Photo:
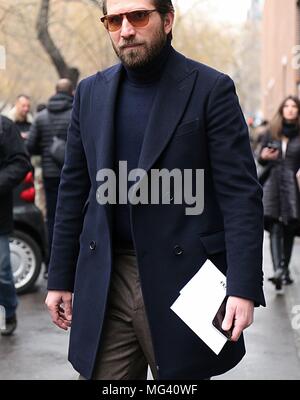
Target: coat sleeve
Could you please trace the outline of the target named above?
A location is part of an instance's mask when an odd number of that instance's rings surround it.
[[[79,237],[82,230],[83,220],[82,210],[84,204],[87,199],[91,185],[87,167],[87,163],[84,149],[81,138],[79,114],[80,110],[80,84],[77,90],[74,103],[70,127],[67,136],[67,140],[64,166],[62,170],[61,179],[59,189],[55,221],[54,234],[49,267],[48,290],[60,290],[73,292],[74,284],[77,260],[79,252]]]
[[[28,151],[31,155],[39,155],[41,154],[40,145],[39,147],[40,141],[40,137],[38,125],[38,118],[36,118],[30,128],[30,131],[27,139],[25,143]]]
[[[0,175],[0,195],[6,194],[14,189],[22,180],[29,171],[30,171],[31,167],[30,161],[24,145],[23,141],[15,124],[9,123],[3,129],[3,135],[1,147],[2,147],[1,152],[3,155],[3,161],[1,162]]]
[[[254,300],[256,305],[266,305],[262,288],[263,284],[262,259],[263,229],[263,218],[262,189],[258,182],[256,169],[250,145],[248,128],[241,110],[233,81],[226,75],[222,74],[217,80],[210,94],[207,109],[207,131],[209,147],[209,153],[215,189],[219,204],[223,215],[228,269],[227,274],[227,295]]]

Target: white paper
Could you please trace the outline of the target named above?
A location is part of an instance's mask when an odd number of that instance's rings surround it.
[[[208,259],[197,273],[183,288],[180,292],[180,296],[174,303],[171,308],[211,349],[215,354],[219,354],[227,341],[227,338],[212,325],[212,322],[223,301],[226,296],[226,276]]]

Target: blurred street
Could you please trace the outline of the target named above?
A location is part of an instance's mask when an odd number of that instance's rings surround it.
[[[107,251],[112,242],[114,251],[137,248],[142,279],[134,273],[130,286],[124,283],[130,276],[120,263],[120,286],[112,292],[121,305],[138,319],[136,331],[147,332],[147,318],[139,317],[142,284],[156,341],[156,361],[147,336],[148,358],[161,365],[153,365],[162,376],[205,376],[225,369],[231,357],[239,357],[241,348],[229,349],[217,360],[196,343],[169,309],[181,283],[190,279],[199,260],[216,255],[220,261],[219,269],[226,268],[225,249],[229,260],[228,286],[231,294],[263,304],[261,264],[262,228],[266,229],[264,244],[264,290],[267,307],[256,308],[253,325],[245,331],[247,354],[237,368],[211,380],[300,380],[300,0],[227,0],[225,9],[223,0],[131,0],[128,5],[119,1],[69,0],[0,0],[0,375],[0,382],[15,380],[78,380],[78,374],[68,361],[69,334],[53,324],[46,306],[48,267],[52,272],[48,287],[71,290],[77,251],[80,247],[76,280],[79,306],[74,313],[71,357],[89,372],[93,367],[93,351],[98,345],[98,330],[106,316],[103,304],[108,304],[110,255]],[[237,325],[248,326],[252,320],[252,304],[238,299],[230,309]],[[206,312],[208,323],[220,322],[209,298],[201,287],[197,292],[205,295],[205,306],[193,298],[193,304]],[[119,365],[123,377],[139,376],[139,363],[130,360],[131,354],[123,354],[129,371]],[[51,310],[59,308],[57,296],[49,296],[47,303]],[[108,329],[108,340],[123,328]],[[182,306],[189,315],[194,309],[183,301]],[[140,299],[131,300],[131,284]],[[120,378],[112,366],[102,368]],[[281,291],[276,291],[269,278],[279,287],[286,284]],[[217,295],[207,284],[206,288],[217,300]],[[70,305],[71,297],[65,296],[64,305]],[[207,337],[214,339],[213,332],[208,330]],[[129,257],[129,266],[137,260]],[[225,290],[223,279],[217,282]],[[170,331],[166,343],[164,333]],[[153,379],[149,368],[148,379]]]
[[[297,262],[300,252],[300,239],[295,246],[291,268],[295,283],[294,287],[285,288],[285,295],[275,295],[273,288],[269,282],[265,282],[265,290],[268,308],[256,310],[255,323],[247,332],[246,336],[248,353],[242,363],[235,369],[227,374],[214,379],[222,380],[226,379],[243,380],[268,380],[275,379],[296,380],[300,379],[300,332],[292,330],[290,321],[291,311],[294,305],[300,304],[300,268],[297,269]],[[43,303],[46,292],[46,285],[41,276],[38,282],[36,292],[20,296],[20,305],[18,314],[19,324],[15,334],[9,338],[0,337],[0,379],[43,380],[76,380],[78,375],[67,361],[68,334],[53,326]],[[264,268],[266,277],[271,275],[271,263],[268,245],[268,239],[266,236],[265,245],[265,259]]]

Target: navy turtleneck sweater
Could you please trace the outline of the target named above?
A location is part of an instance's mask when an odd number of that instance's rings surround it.
[[[132,170],[137,168],[145,132],[154,100],[163,71],[169,55],[171,51],[171,43],[168,41],[159,55],[147,65],[143,67],[135,69],[123,68],[122,80],[121,80],[115,114],[115,171],[118,172],[119,165],[119,161],[127,161],[128,174]],[[114,232],[113,234],[114,246],[129,249],[134,249],[132,236],[129,204],[116,204],[114,211]],[[128,182],[128,186],[126,194],[126,198],[128,198],[128,191],[135,182]]]

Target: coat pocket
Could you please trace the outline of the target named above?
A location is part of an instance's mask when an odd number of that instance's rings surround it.
[[[179,125],[174,134],[174,137],[179,137],[196,132],[199,128],[200,123],[199,119],[196,119],[191,121],[185,122]]]
[[[209,235],[200,235],[200,239],[204,247],[207,254],[210,255],[224,252],[226,250],[225,239],[225,233],[224,231],[220,231]]]

